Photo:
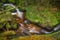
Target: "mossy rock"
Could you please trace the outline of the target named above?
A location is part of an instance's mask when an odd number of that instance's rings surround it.
[[[21,37],[19,37],[12,40],[57,40],[53,37],[47,36],[42,36],[35,35],[31,36]]]
[[[0,33],[0,37],[8,36],[11,35],[15,35],[16,33],[14,31],[10,30],[11,31],[7,31]]]
[[[60,19],[59,15],[60,13],[59,11],[55,10],[51,11],[50,8],[51,7],[46,7],[38,6],[40,7],[36,6],[29,6],[25,9],[27,9],[27,14],[26,15],[27,17],[30,21],[39,23],[44,26],[46,27],[47,26],[51,26],[52,27],[59,23]]]

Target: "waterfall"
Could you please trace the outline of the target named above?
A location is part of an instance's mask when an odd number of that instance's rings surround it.
[[[11,4],[3,4],[3,6],[11,6],[16,9],[17,12],[15,13],[11,13],[12,15],[16,15],[20,18],[23,19],[23,17],[24,13],[19,10],[15,5]]]

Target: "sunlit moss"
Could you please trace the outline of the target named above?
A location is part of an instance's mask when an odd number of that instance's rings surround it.
[[[39,6],[28,6],[27,9],[27,14],[26,14],[28,19],[31,21],[39,23],[43,25],[44,26],[53,26],[59,23],[58,19],[59,21],[60,17],[59,16],[60,12],[59,14],[58,11],[54,11],[54,14],[51,10],[50,12],[50,7],[46,7],[46,8],[41,6],[37,7]],[[58,18],[57,17],[56,13],[57,15],[58,13]]]
[[[53,37],[47,36],[40,36],[36,35],[34,36],[30,36],[22,37],[16,38],[13,40],[57,40]]]

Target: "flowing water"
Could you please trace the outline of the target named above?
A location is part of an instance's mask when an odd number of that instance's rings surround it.
[[[3,6],[11,6],[16,9],[17,12],[15,13],[11,13],[12,15],[16,15],[20,18],[23,19],[23,17],[24,13],[19,10],[15,5],[11,4],[3,4]],[[59,25],[57,26],[53,29],[53,30],[49,32],[46,30],[42,29],[42,32],[46,34],[48,34],[58,30],[59,28],[60,30],[60,25]],[[34,29],[34,31],[35,31],[35,30]]]
[[[15,15],[18,14],[16,15],[22,19],[24,14],[22,14],[24,13],[20,11],[15,5],[11,4],[3,4],[3,6],[11,6],[16,9],[17,12],[16,13],[12,13],[12,15]]]

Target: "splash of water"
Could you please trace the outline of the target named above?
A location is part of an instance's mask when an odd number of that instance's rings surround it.
[[[23,17],[24,13],[19,10],[15,5],[11,4],[3,4],[3,6],[11,6],[16,9],[17,12],[15,13],[11,13],[12,15],[16,15],[16,13],[18,17],[22,19],[23,19]]]

